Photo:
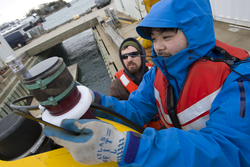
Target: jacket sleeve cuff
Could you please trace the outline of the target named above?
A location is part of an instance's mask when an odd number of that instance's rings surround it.
[[[141,135],[137,133],[129,131],[127,134],[127,138],[126,145],[124,150],[123,161],[119,164],[125,164],[123,163],[128,164],[133,163],[135,159],[139,148]]]
[[[93,91],[94,97],[94,103],[99,104],[101,104],[101,95],[97,92]]]

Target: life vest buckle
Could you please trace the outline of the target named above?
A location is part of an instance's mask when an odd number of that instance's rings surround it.
[[[230,66],[233,66],[235,61],[236,60],[232,60],[226,59],[225,62],[227,64]]]

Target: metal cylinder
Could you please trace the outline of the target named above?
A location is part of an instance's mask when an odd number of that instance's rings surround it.
[[[31,76],[25,76],[22,82],[39,103],[41,105],[45,107],[49,111],[51,115],[58,116],[56,115],[61,115],[66,112],[72,108],[77,104],[80,99],[81,95],[76,86],[76,83],[71,74],[68,70],[65,64],[61,58],[56,57],[52,57],[39,63],[28,70]]]

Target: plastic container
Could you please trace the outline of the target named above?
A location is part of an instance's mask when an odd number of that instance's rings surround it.
[[[27,77],[31,76],[30,75],[27,70],[25,66],[23,64],[19,58],[14,55],[12,55],[8,57],[7,56],[6,63],[12,71],[19,79],[20,80],[22,81],[25,76]]]

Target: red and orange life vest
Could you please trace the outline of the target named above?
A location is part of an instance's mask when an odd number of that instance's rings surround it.
[[[209,118],[209,110],[211,109],[211,105],[217,95],[220,91],[225,80],[231,71],[229,67],[226,63],[222,62],[202,61],[195,61],[191,66],[183,89],[176,107],[176,112],[182,129],[185,130],[195,129],[198,130],[206,126],[205,123]],[[174,127],[172,122],[168,114],[166,101],[167,95],[167,82],[166,78],[159,69],[157,69],[155,78],[154,87],[154,92],[159,114],[162,121],[167,128]],[[246,51],[241,49],[230,46],[219,41],[217,41],[215,46],[222,48],[232,56],[242,60],[246,59],[250,55]]]
[[[130,93],[136,90],[137,90],[138,86],[138,85],[133,82],[124,72],[124,67],[122,70],[118,71],[115,75],[115,77],[119,79],[122,84],[129,92]]]
[[[130,93],[134,91],[138,88],[138,85],[133,82],[124,72],[124,69],[123,69],[119,71],[114,75],[120,80],[120,81],[123,85],[129,92]],[[143,127],[152,127],[158,130],[163,129],[161,128],[165,128],[164,124],[162,122],[159,117],[159,114],[158,114],[154,116],[151,121],[144,125]]]

